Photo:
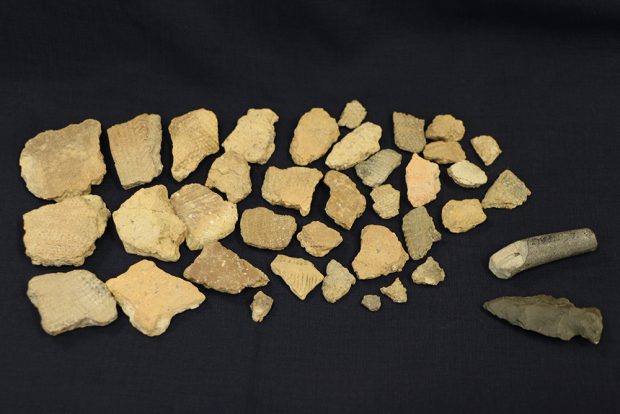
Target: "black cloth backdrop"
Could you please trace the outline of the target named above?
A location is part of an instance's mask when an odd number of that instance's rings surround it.
[[[620,7],[617,2],[537,1],[404,2],[235,2],[89,1],[33,2],[5,0],[0,6],[0,105],[2,185],[0,409],[7,413],[36,412],[261,412],[616,412],[620,401],[618,238],[618,167],[620,120]],[[431,120],[436,113],[451,113],[464,120],[467,129],[464,147],[468,158],[480,164],[468,141],[476,134],[495,135],[504,152],[487,171],[491,181],[504,169],[511,168],[534,192],[526,204],[512,211],[489,209],[487,222],[467,234],[451,235],[440,226],[440,209],[448,199],[482,197],[486,189],[461,189],[451,182],[442,166],[442,192],[428,207],[444,237],[430,252],[445,268],[447,280],[438,287],[413,286],[409,275],[419,262],[409,262],[400,274],[356,283],[350,294],[334,305],[326,303],[318,289],[301,303],[268,268],[276,253],[244,246],[238,230],[222,242],[273,276],[265,291],[275,298],[275,307],[262,325],[251,321],[248,308],[254,289],[232,296],[206,291],[207,301],[199,308],[175,317],[167,334],[148,339],[133,328],[123,314],[108,327],[83,329],[51,338],[40,329],[38,314],[25,295],[29,277],[58,270],[32,265],[23,252],[21,215],[46,203],[29,194],[19,174],[18,157],[24,142],[42,130],[60,128],[90,117],[100,120],[105,128],[145,112],[161,114],[165,131],[162,149],[164,173],[153,181],[175,191],[182,186],[171,179],[171,145],[166,128],[171,118],[202,106],[217,112],[222,140],[249,107],[270,107],[278,113],[277,148],[269,164],[284,167],[292,165],[287,146],[300,115],[313,107],[323,107],[335,117],[355,97],[368,108],[368,119],[383,126],[382,148],[394,148],[391,114],[395,109]],[[527,295],[540,293],[567,297],[580,306],[600,306],[606,322],[598,347],[579,339],[568,343],[519,330],[485,313],[481,302],[502,295]],[[508,282],[495,279],[486,268],[489,255],[504,245],[521,237],[585,226],[594,228],[601,246],[597,252],[529,271]],[[141,258],[126,254],[111,222],[83,267],[107,281]],[[364,215],[344,237],[344,243],[328,257],[312,260],[322,272],[331,256],[349,265],[359,247],[359,233],[365,224],[385,224],[403,239],[399,220],[380,220],[369,205]],[[409,304],[397,305],[384,298],[382,311],[373,314],[360,307],[360,297],[390,283],[398,275],[409,290]],[[113,211],[137,189],[125,191],[119,185],[104,132],[101,142],[109,173],[94,190]],[[274,208],[295,215],[299,226],[316,219],[332,224],[323,209],[329,190],[321,183],[316,191],[310,216],[303,218],[290,209]],[[239,210],[267,205],[259,193],[266,166],[252,166],[253,194],[239,204]],[[177,276],[198,255],[183,246],[180,262],[157,264]],[[387,181],[405,193],[404,162]],[[184,183],[205,181],[212,155]],[[283,253],[308,258],[295,239]],[[351,170],[347,171],[368,197],[369,192]],[[403,196],[401,214],[411,209]],[[326,170],[322,159],[311,166]]]

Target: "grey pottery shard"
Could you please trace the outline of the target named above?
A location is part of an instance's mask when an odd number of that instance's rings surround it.
[[[300,300],[304,300],[311,291],[323,281],[324,277],[314,266],[312,263],[304,259],[291,257],[278,254],[271,264],[271,268],[274,273],[282,278],[290,289]]]
[[[465,128],[462,121],[453,117],[452,115],[437,115],[428,127],[426,131],[426,138],[433,140],[452,141],[460,141],[463,137],[465,133]]]
[[[346,175],[337,171],[328,171],[325,176],[324,181],[330,190],[330,195],[325,208],[326,213],[339,225],[345,229],[350,230],[356,219],[362,215],[366,207],[366,199],[359,191],[353,181]]]
[[[222,144],[226,151],[235,152],[243,156],[248,163],[264,164],[269,160],[275,149],[275,129],[274,125],[279,119],[277,114],[270,109],[249,109],[247,113],[239,119],[235,128],[227,137]]]
[[[260,287],[266,285],[269,281],[268,277],[259,269],[240,257],[233,251],[225,247],[218,241],[206,243],[200,254],[189,267],[186,268],[183,274],[185,278],[211,289],[221,292],[231,294],[237,294],[246,288],[251,288]]]
[[[390,184],[385,184],[374,188],[373,189],[370,194],[373,201],[373,209],[382,219],[387,219],[395,217],[399,214],[400,200],[400,192],[392,187]]]
[[[301,117],[294,132],[289,151],[294,163],[301,166],[305,166],[325,155],[330,148],[337,140],[340,134],[337,122],[323,108],[313,108]]]
[[[380,140],[382,131],[381,127],[370,122],[366,122],[352,131],[335,144],[326,159],[325,164],[329,167],[335,170],[344,170],[352,167],[370,156],[380,150],[379,140]]]
[[[489,268],[494,275],[501,279],[508,279],[525,270],[551,262],[597,250],[597,240],[593,230],[586,228],[579,229],[540,235],[531,237],[511,243],[498,251],[490,257]]]
[[[367,112],[363,105],[357,100],[354,100],[347,103],[342,113],[338,122],[338,125],[346,127],[350,129],[357,128],[362,122],[366,116]]]
[[[428,213],[425,207],[418,207],[407,213],[403,218],[402,227],[408,251],[412,259],[417,260],[423,258],[431,248],[434,242],[441,240],[441,234],[436,230],[433,219]]]
[[[95,242],[104,233],[110,213],[101,197],[94,195],[86,195],[69,198],[57,203],[46,205],[31,211],[23,215],[24,227],[24,235],[23,239],[27,254],[34,265],[53,266],[59,266],[68,265],[79,266],[83,264],[86,257],[90,256],[95,251]]]
[[[360,250],[352,262],[352,266],[359,279],[372,279],[392,273],[401,271],[409,257],[395,234],[386,227],[378,225],[367,225],[362,229],[361,236],[361,245]]]
[[[243,157],[236,153],[232,152],[226,152],[213,161],[209,171],[207,180],[205,185],[210,188],[215,188],[226,194],[227,200],[234,203],[238,203],[247,197],[252,192],[252,186],[250,174],[250,166]]]
[[[39,133],[33,138],[27,141],[20,155],[21,174],[29,191],[37,197],[48,200],[61,200],[68,197],[76,196],[90,193],[91,186],[100,184],[106,172],[106,168],[100,148],[101,125],[98,120],[88,119],[78,124],[72,124],[59,130],[50,130]]]
[[[421,152],[426,144],[426,139],[424,129],[425,121],[408,114],[397,112],[393,112],[393,116],[394,138],[396,146],[400,149],[408,152],[417,153]]]
[[[599,344],[603,328],[603,319],[600,310],[594,307],[578,308],[566,298],[557,298],[547,295],[538,295],[526,297],[510,296],[502,297],[488,301],[483,304],[484,309],[497,317],[526,330],[533,331],[546,336],[557,338],[567,341],[576,336],[580,336],[595,344]]]
[[[270,311],[272,307],[274,302],[273,298],[272,298],[261,291],[259,291],[254,295],[252,303],[250,305],[252,321],[257,322],[262,322],[267,315]]]
[[[249,245],[257,248],[280,251],[288,246],[297,228],[296,220],[293,216],[277,214],[266,208],[262,207],[244,210],[240,222],[240,231],[244,242]]]
[[[376,153],[364,161],[358,163],[355,167],[356,174],[357,174],[364,184],[370,187],[375,187],[384,183],[392,172],[401,164],[402,155],[395,151],[390,149],[385,149]]]
[[[185,240],[186,226],[175,213],[168,197],[168,192],[165,186],[157,185],[152,187],[140,189],[122,204],[113,214],[113,220],[118,234],[127,253],[156,258],[165,261],[177,261],[180,257],[179,246]]]
[[[482,201],[482,208],[495,208],[512,209],[524,204],[531,192],[523,182],[510,170],[504,170],[499,176],[486,193]]]
[[[263,198],[272,205],[277,205],[298,210],[302,216],[307,216],[310,211],[313,194],[316,186],[324,174],[317,169],[304,167],[291,167],[284,169],[271,166],[267,169],[261,190]]]
[[[328,264],[326,270],[326,275],[323,280],[321,289],[325,300],[330,303],[334,303],[340,299],[349,292],[351,288],[356,282],[356,280],[349,270],[337,261],[332,259]]]
[[[172,147],[173,162],[171,171],[173,178],[177,181],[181,181],[194,171],[206,156],[216,153],[219,149],[218,126],[217,116],[211,111],[202,108],[190,112],[184,115],[172,119],[169,126],[169,131],[173,148]]]
[[[318,221],[312,221],[314,222],[304,225],[301,231],[297,234],[297,238],[301,245],[308,254],[317,257],[322,257],[328,254],[333,249],[342,243],[343,239],[339,232]]]
[[[41,319],[41,326],[48,335],[54,335],[80,328],[92,326],[105,326],[116,320],[117,316],[116,302],[104,283],[91,272],[84,270],[76,270],[65,273],[51,273],[33,277],[28,283],[27,296],[39,312]]]
[[[118,176],[122,186],[126,189],[148,183],[161,174],[163,168],[160,155],[162,136],[161,119],[159,115],[151,114],[142,114],[127,122],[110,127],[107,131],[111,151]]]

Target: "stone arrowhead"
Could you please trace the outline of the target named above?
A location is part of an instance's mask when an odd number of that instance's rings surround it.
[[[328,264],[326,270],[326,275],[322,283],[322,292],[325,299],[330,303],[334,303],[340,299],[349,292],[352,286],[356,283],[356,279],[349,271],[349,270],[337,261],[332,259]]]
[[[373,189],[370,194],[373,201],[373,209],[382,219],[387,219],[395,217],[399,214],[400,200],[400,192],[392,187],[390,184],[385,184],[374,188]]]
[[[420,207],[436,199],[437,195],[441,188],[441,184],[439,178],[440,172],[438,164],[426,160],[414,153],[406,168],[407,197],[413,207]]]
[[[381,127],[370,122],[366,122],[352,131],[335,144],[327,157],[325,162],[328,167],[337,170],[344,170],[354,166],[358,163],[366,159],[371,155],[380,150],[379,142],[382,132]]]
[[[445,274],[444,270],[440,267],[439,263],[429,256],[424,263],[420,265],[413,271],[412,276],[413,283],[417,284],[428,285],[437,285],[441,282],[445,280]]]
[[[29,191],[36,196],[43,199],[59,201],[66,198],[90,193],[92,185],[97,185],[101,183],[106,172],[106,168],[100,148],[101,125],[98,120],[88,119],[78,124],[73,124],[59,130],[50,130],[39,133],[33,138],[27,141],[20,155],[21,174]]]
[[[384,183],[392,172],[400,165],[402,159],[402,155],[395,151],[390,149],[383,149],[371,156],[366,160],[359,163],[355,166],[356,173],[365,185],[371,187],[375,187]]]
[[[349,177],[340,172],[329,170],[324,177],[324,183],[330,188],[330,195],[325,208],[326,213],[339,225],[345,229],[350,230],[356,219],[362,215],[366,207],[366,198],[360,193],[355,184]]]
[[[101,197],[93,195],[85,195],[65,199],[57,203],[46,205],[26,213],[23,217],[24,225],[24,243],[27,255],[35,265],[52,266],[59,266],[68,265],[79,266],[83,264],[86,257],[90,256],[95,251],[95,241],[104,233],[110,213]]]
[[[33,277],[28,283],[27,294],[30,300],[37,309],[41,317],[41,326],[48,335],[54,335],[80,328],[92,326],[105,326],[117,319],[116,302],[104,283],[91,272],[84,270],[75,270],[65,273],[51,273]]]
[[[271,268],[274,273],[282,278],[290,289],[299,299],[304,300],[311,291],[323,281],[324,277],[314,266],[312,263],[304,259],[291,257],[280,254],[278,254],[271,264]]]
[[[420,207],[410,211],[403,217],[402,228],[406,244],[410,255],[413,260],[422,259],[431,248],[434,242],[441,240],[441,235],[436,229],[433,220],[428,213],[425,207]]]
[[[466,188],[476,188],[487,183],[487,176],[484,171],[474,164],[466,160],[462,160],[450,166],[447,170],[448,175],[452,178],[455,183],[460,186]]]
[[[362,299],[361,304],[369,310],[369,311],[374,312],[380,310],[381,306],[381,298],[377,295],[364,295]]]
[[[395,303],[406,303],[408,298],[407,297],[407,291],[400,279],[401,278],[396,278],[392,284],[388,286],[380,288],[381,293],[387,296]]]
[[[224,141],[222,145],[227,152],[235,152],[243,156],[247,162],[251,163],[264,164],[268,161],[275,149],[275,129],[274,125],[279,119],[277,114],[270,109],[249,109],[246,115],[242,116],[238,121],[236,127]]]
[[[437,115],[428,127],[426,131],[426,138],[433,140],[452,141],[460,141],[463,137],[465,133],[465,128],[463,122],[455,118],[451,115]]]
[[[450,164],[465,160],[466,156],[459,142],[445,141],[436,141],[438,142],[433,142],[426,145],[423,151],[423,155],[425,159],[441,164]]]
[[[397,112],[393,112],[394,137],[396,146],[400,149],[408,152],[417,153],[421,152],[426,144],[426,139],[424,129],[425,121],[408,114]]]
[[[338,122],[338,125],[346,127],[350,129],[357,128],[362,122],[366,116],[367,112],[363,105],[357,100],[354,100],[347,103],[342,113]]]
[[[409,257],[395,234],[386,227],[378,225],[367,225],[362,229],[361,236],[361,245],[360,250],[353,261],[352,266],[359,279],[371,279],[401,271]]]
[[[267,315],[270,311],[274,301],[271,297],[265,294],[261,291],[259,291],[254,295],[252,303],[250,304],[252,319],[255,322],[262,322]]]
[[[236,153],[232,152],[226,152],[212,162],[209,172],[207,180],[205,185],[210,188],[215,188],[226,194],[227,200],[234,203],[238,203],[247,197],[252,192],[252,186],[250,174],[250,166],[243,157]]]
[[[251,246],[263,249],[274,250],[282,250],[288,246],[293,236],[297,229],[297,225],[294,216],[276,214],[263,206],[243,211],[240,222],[240,229],[242,238],[245,243]]]
[[[480,158],[487,167],[492,164],[502,152],[497,142],[493,137],[486,135],[481,135],[483,136],[478,136],[472,139],[471,143],[475,151]]]
[[[195,309],[205,300],[205,296],[192,284],[178,277],[171,275],[160,269],[151,260],[143,260],[127,268],[126,272],[114,278],[109,279],[106,284],[134,327],[147,336],[159,336],[167,330],[173,316],[189,309]]]
[[[325,155],[338,138],[340,133],[336,120],[329,115],[323,108],[313,108],[301,117],[295,130],[293,138],[289,150],[294,163],[301,166],[305,166]]]
[[[304,167],[290,167],[285,169],[281,169],[272,166],[267,169],[261,190],[263,198],[272,205],[277,205],[298,210],[302,216],[308,215],[310,211],[313,194],[316,186],[323,176],[322,172],[317,169]]]
[[[297,234],[297,238],[301,245],[307,253],[315,257],[322,257],[328,254],[333,249],[342,243],[343,239],[339,232],[318,221],[314,221],[305,225],[304,225],[301,231]]]
[[[442,221],[444,226],[453,233],[462,233],[472,229],[485,221],[487,217],[483,210],[479,200],[475,199],[467,199],[463,200],[451,200],[446,203],[442,209]]]
[[[523,204],[531,193],[523,181],[521,181],[511,170],[504,170],[489,188],[482,201],[482,207],[486,209],[491,208],[513,209]]]
[[[156,258],[165,261],[177,261],[180,257],[179,247],[185,239],[186,233],[186,226],[176,214],[169,200],[167,188],[161,184],[152,187],[140,189],[124,202],[113,214],[113,220],[118,234],[127,253]]]

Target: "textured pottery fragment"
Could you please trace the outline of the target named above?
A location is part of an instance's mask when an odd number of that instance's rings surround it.
[[[381,293],[387,296],[395,303],[406,303],[408,298],[407,297],[407,291],[400,279],[401,278],[396,278],[392,284],[388,286],[380,288]]]
[[[471,139],[471,143],[475,151],[480,158],[486,166],[491,165],[502,152],[497,142],[493,137],[487,135],[483,135]]]
[[[364,295],[362,299],[361,304],[370,311],[375,312],[381,309],[381,298],[377,295]]]
[[[426,138],[431,140],[454,141],[460,141],[463,137],[465,133],[465,128],[462,121],[453,117],[452,115],[437,115],[428,127],[426,131]]]
[[[499,176],[486,193],[482,201],[483,208],[494,208],[513,209],[523,204],[531,193],[523,181],[521,181],[511,170],[504,170]]]
[[[110,213],[101,197],[94,195],[85,195],[65,199],[57,203],[46,205],[23,214],[24,242],[27,256],[31,258],[32,264],[47,266],[59,266],[68,265],[79,266],[83,264],[86,257],[90,256],[95,251],[95,241],[104,233]]]
[[[402,154],[390,149],[383,149],[355,166],[356,173],[365,185],[371,187],[375,187],[384,183],[392,172],[400,165],[402,158]]]
[[[413,207],[420,207],[436,199],[437,195],[441,188],[441,184],[439,179],[440,171],[438,165],[430,161],[424,159],[414,153],[406,168],[407,197]]]
[[[594,233],[589,227],[566,231],[539,235],[516,241],[504,247],[491,256],[489,262],[489,268],[494,275],[501,279],[508,279],[525,270],[551,262],[597,250],[598,244]]]
[[[313,194],[316,186],[323,176],[323,173],[317,169],[304,167],[291,167],[284,169],[271,166],[266,171],[261,191],[264,199],[271,204],[299,210],[302,216],[307,216],[310,211]]]
[[[392,187],[390,184],[385,184],[374,188],[373,189],[370,194],[373,201],[373,209],[382,219],[387,219],[395,217],[399,214],[400,200],[400,192]]]
[[[429,143],[425,147],[423,153],[424,158],[428,160],[433,161],[439,164],[450,164],[465,160],[466,156],[459,142],[447,141],[438,141]]]
[[[201,184],[187,184],[172,195],[170,201],[177,216],[184,222],[187,227],[186,243],[190,250],[197,250],[202,249],[205,243],[222,239],[234,231],[238,217],[236,204],[225,200],[218,194]]]
[[[442,207],[442,220],[444,227],[453,233],[462,233],[472,229],[485,221],[487,217],[483,210],[479,200],[475,199],[465,199],[463,200],[450,200]]]
[[[366,200],[362,193],[360,193],[355,184],[350,178],[341,172],[330,170],[325,175],[324,181],[330,190],[330,195],[325,208],[326,213],[339,225],[345,229],[350,230],[356,219],[362,215],[366,207]]]
[[[413,271],[412,276],[413,283],[417,284],[428,285],[437,285],[441,282],[445,280],[445,274],[444,270],[440,267],[439,263],[433,259],[433,257],[429,256],[424,263],[421,264]]]
[[[160,154],[162,137],[161,119],[159,115],[151,114],[142,114],[127,122],[110,127],[107,131],[111,151],[118,176],[122,187],[126,189],[148,183],[161,174],[163,167]]]
[[[431,248],[433,243],[441,240],[441,234],[436,230],[433,219],[428,213],[425,207],[420,207],[412,210],[403,217],[402,228],[408,251],[413,260],[417,260],[423,258]]]
[[[356,282],[356,280],[349,270],[337,261],[332,259],[328,264],[326,270],[326,275],[322,283],[322,292],[325,299],[330,303],[334,303],[340,299],[349,292],[351,288]]]
[[[250,174],[250,166],[243,157],[236,153],[232,152],[226,152],[213,161],[209,171],[207,180],[205,185],[210,188],[215,188],[226,194],[227,200],[234,203],[237,203],[246,198],[252,191],[252,186]]]
[[[33,277],[28,283],[27,296],[39,312],[41,319],[41,325],[44,331],[50,335],[54,335],[80,328],[92,326],[105,326],[116,320],[117,316],[116,302],[104,283],[91,272],[84,270],[76,270],[65,273],[51,273]]]
[[[393,117],[394,137],[396,146],[400,149],[408,152],[417,153],[421,152],[426,144],[426,139],[424,129],[425,121],[408,114],[397,112],[393,112]]]
[[[352,262],[352,266],[359,279],[372,279],[392,273],[401,271],[409,257],[395,234],[386,227],[379,225],[367,225],[362,229],[361,236],[361,245],[360,250]]]
[[[250,306],[252,319],[255,322],[262,322],[267,315],[270,311],[272,307],[274,302],[273,298],[272,298],[261,291],[258,291],[254,296],[252,302]]]
[[[277,275],[281,277],[290,289],[299,299],[304,300],[311,291],[323,281],[324,277],[314,266],[311,262],[304,259],[291,257],[280,254],[271,262],[271,270]]]
[[[339,232],[324,224],[318,221],[314,221],[303,226],[301,231],[296,236],[301,245],[307,253],[315,257],[322,257],[328,254],[333,249],[342,243],[343,239]]]
[[[367,112],[363,105],[357,100],[354,100],[347,103],[343,111],[340,116],[338,123],[338,125],[353,129],[358,127],[366,117]]]
[[[277,214],[266,208],[262,207],[244,210],[240,220],[240,231],[244,242],[251,246],[263,249],[274,250],[282,250],[288,246],[293,236],[297,229],[297,225],[294,217],[289,215],[283,215]]]
[[[487,175],[483,170],[474,164],[466,160],[462,160],[454,164],[447,169],[447,173],[457,185],[466,188],[476,188],[487,183]]]
[[[171,136],[173,161],[171,172],[173,177],[176,181],[181,181],[194,171],[206,156],[216,153],[219,149],[218,124],[216,115],[211,111],[202,108],[190,112],[184,115],[172,119],[168,129]]]
[[[222,245],[220,242],[215,241],[206,243],[201,252],[191,265],[187,267],[183,273],[184,277],[195,283],[201,284],[207,288],[215,290],[223,293],[234,294],[238,294],[244,289],[265,286],[269,281],[268,277],[259,269],[255,267],[247,261],[239,257],[236,253]]]
[[[59,130],[50,130],[42,132],[27,141],[20,155],[21,175],[24,180],[29,191],[37,197],[48,200],[61,200],[66,198],[90,193],[92,185],[97,185],[101,183],[106,172],[106,168],[100,148],[101,125],[98,120],[88,119],[78,124],[72,124]]]
[[[600,310],[594,307],[582,308],[577,307],[566,298],[557,298],[547,295],[538,295],[534,296],[509,296],[501,297],[485,302],[483,308],[497,317],[526,330],[533,331],[546,336],[557,338],[567,341],[576,336],[580,336],[595,344],[599,344],[603,328],[603,319]]]
[[[305,166],[325,155],[338,138],[340,133],[337,122],[323,108],[313,108],[301,117],[294,132],[289,151],[294,163],[301,166]]]
[[[129,267],[126,272],[114,278],[109,279],[106,284],[134,327],[147,336],[159,336],[167,330],[173,316],[190,309],[195,309],[205,300],[205,296],[191,283],[180,278],[169,274],[159,268],[151,260],[143,260]]]
[[[251,163],[264,164],[268,161],[275,149],[275,129],[274,125],[279,119],[276,113],[269,109],[249,109],[246,115],[242,116],[237,122],[235,129],[229,134],[222,144],[227,152],[235,152],[243,156],[247,162]]]
[[[177,261],[180,257],[179,247],[185,239],[186,231],[186,226],[176,214],[169,200],[167,188],[161,184],[152,187],[141,189],[124,202],[113,214],[113,220],[118,234],[127,253],[156,258],[165,261]]]
[[[369,122],[366,122],[355,129],[345,136],[338,142],[334,145],[325,162],[328,167],[337,170],[344,170],[354,166],[380,150],[379,140],[380,140],[382,131],[380,126]]]

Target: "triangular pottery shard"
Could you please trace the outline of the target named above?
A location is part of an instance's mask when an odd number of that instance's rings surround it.
[[[405,287],[401,282],[400,278],[396,278],[392,284],[388,286],[380,288],[381,293],[387,296],[395,303],[406,303],[408,298],[407,297],[407,291]]]
[[[441,234],[436,230],[433,219],[428,213],[425,207],[420,207],[412,210],[403,217],[402,228],[408,251],[412,259],[417,260],[423,258],[431,248],[433,243],[441,240]]]
[[[352,266],[359,279],[372,279],[402,270],[409,257],[395,234],[386,227],[378,225],[368,225],[362,229],[361,236],[361,245],[360,250],[352,262]]]
[[[328,171],[324,178],[324,183],[330,188],[330,196],[326,204],[325,211],[337,224],[346,229],[350,230],[356,219],[362,215],[366,207],[366,200],[363,194],[357,188],[354,182],[346,174],[336,171]]]
[[[518,178],[511,170],[504,170],[499,176],[486,193],[482,201],[483,209],[492,208],[513,209],[523,204],[531,193],[523,181]]]
[[[90,193],[91,186],[100,184],[106,172],[106,168],[100,148],[101,125],[98,120],[88,119],[78,124],[73,124],[59,130],[50,130],[39,133],[33,138],[27,141],[20,155],[21,174],[30,192],[39,198],[58,201],[66,198]]]
[[[483,307],[494,315],[524,329],[536,332],[546,336],[558,338],[567,341],[576,336],[580,336],[595,344],[599,343],[603,328],[603,320],[600,310],[592,307],[586,308],[578,308],[565,298],[555,298],[546,294],[526,297],[512,296],[501,297],[484,303]]]
[[[324,277],[314,266],[310,261],[304,259],[291,257],[278,254],[271,264],[271,268],[274,273],[282,278],[290,289],[299,299],[304,300],[311,291],[323,281]]]
[[[322,172],[315,168],[299,167],[292,167],[281,169],[270,165],[266,172],[261,190],[263,198],[271,204],[299,210],[302,216],[308,215],[310,211],[313,196],[316,186],[323,176]]]
[[[337,122],[323,108],[313,108],[301,117],[294,132],[289,151],[294,163],[301,166],[305,166],[325,155],[338,138],[340,133]]]
[[[275,129],[274,125],[279,119],[277,114],[270,109],[249,109],[247,113],[239,119],[235,128],[224,141],[222,145],[227,152],[235,152],[243,156],[248,163],[264,164],[269,160],[275,149]]]

